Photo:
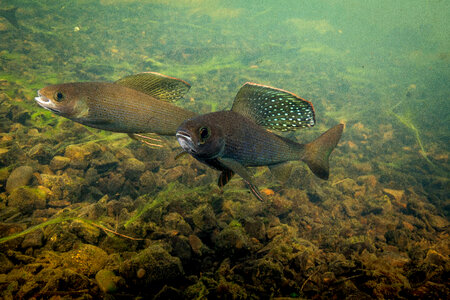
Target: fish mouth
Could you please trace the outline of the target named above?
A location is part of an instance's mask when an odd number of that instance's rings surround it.
[[[191,136],[188,132],[180,130],[179,129],[176,133],[176,137],[180,145],[183,149],[189,153],[195,154],[197,152],[193,149],[194,147],[194,143]]]
[[[60,113],[60,110],[58,110],[54,103],[48,98],[44,96],[38,90],[38,96],[34,98],[38,105],[42,107],[55,113]]]

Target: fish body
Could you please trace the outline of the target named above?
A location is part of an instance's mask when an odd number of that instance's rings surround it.
[[[184,122],[178,130],[177,135],[179,141],[182,147],[195,158],[208,164],[217,157],[233,159],[245,167],[267,166],[282,163],[287,161],[300,159],[304,149],[304,145],[299,144],[278,135],[272,133],[237,112],[231,111],[222,111],[202,115]],[[199,132],[201,128],[207,128],[210,132],[209,141],[201,145],[201,137]]]
[[[339,124],[326,132],[314,141],[308,144],[300,144],[268,131],[267,128],[274,128],[289,130],[296,128],[314,126],[314,111],[311,103],[288,92],[264,86],[253,84],[247,84],[241,89],[236,98],[231,111],[215,112],[198,116],[183,122],[178,129],[176,136],[181,147],[188,153],[198,160],[222,172],[217,183],[221,186],[226,184],[235,173],[239,174],[244,180],[257,198],[263,199],[257,188],[252,182],[252,178],[246,170],[247,167],[264,166],[276,166],[288,161],[299,160],[305,161],[315,175],[323,179],[327,179],[329,175],[328,157],[337,144],[343,131],[343,125]]]
[[[57,114],[87,126],[110,131],[128,133],[155,133],[163,135],[175,135],[177,127],[185,120],[197,114],[172,104],[170,102],[180,98],[190,87],[186,82],[156,73],[141,73],[126,77],[114,83],[102,82],[83,82],[67,83],[48,86],[38,91],[38,95],[35,99],[39,105]]]

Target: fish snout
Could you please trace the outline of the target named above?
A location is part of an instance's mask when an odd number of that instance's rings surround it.
[[[44,108],[53,112],[58,113],[61,111],[59,110],[58,110],[54,102],[52,101],[41,93],[40,90],[36,93],[38,93],[38,96],[34,98],[38,105]]]
[[[193,143],[191,135],[187,132],[179,130],[179,131],[176,132],[176,137],[178,141],[178,142],[183,149],[189,153],[196,153],[195,149],[194,148],[194,143]]]

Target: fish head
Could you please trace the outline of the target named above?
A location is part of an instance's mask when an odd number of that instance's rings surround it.
[[[209,115],[205,115],[197,117],[184,121],[179,127],[176,133],[176,137],[181,147],[187,152],[196,158],[207,159],[213,159],[219,157],[223,154],[225,147],[225,137],[221,126],[214,121],[214,119],[209,118]]]
[[[40,106],[57,114],[71,119],[86,116],[88,113],[87,98],[84,94],[83,86],[78,83],[67,83],[65,84],[51,85],[43,88],[38,91],[38,96],[34,99]]]

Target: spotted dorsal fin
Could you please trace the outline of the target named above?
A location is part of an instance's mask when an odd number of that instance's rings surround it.
[[[312,127],[315,123],[315,115],[312,103],[299,97],[294,94],[287,91],[253,83],[245,83],[238,92],[236,96],[231,110],[239,113],[249,118],[259,125],[271,129],[281,131],[290,131],[305,127]]]
[[[145,72],[127,76],[115,82],[115,83],[141,92],[163,101],[173,102],[183,97],[190,88],[190,85],[186,82],[182,80],[157,73],[153,72]]]

